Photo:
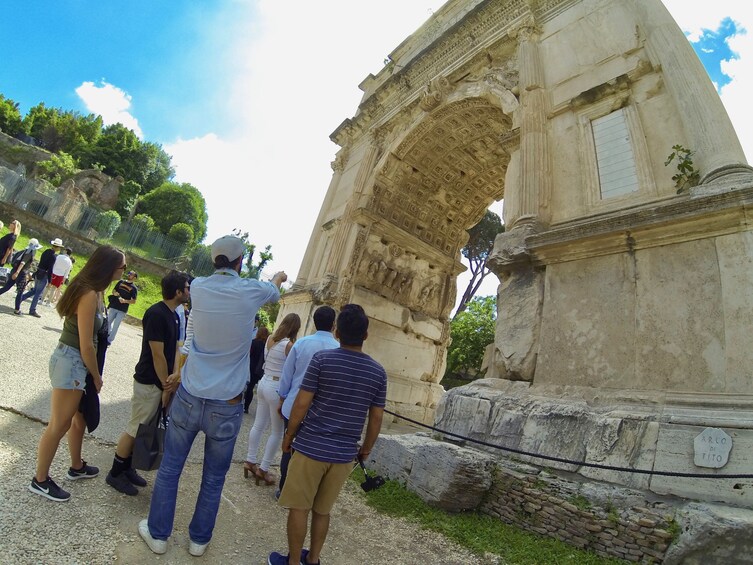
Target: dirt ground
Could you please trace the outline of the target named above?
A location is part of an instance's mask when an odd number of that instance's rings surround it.
[[[27,487],[34,472],[37,443],[49,414],[50,385],[46,368],[63,324],[51,309],[41,308],[42,319],[12,314],[12,292],[0,297],[0,332],[5,338],[0,358],[3,376],[0,390],[0,563],[35,563],[162,563],[263,564],[271,551],[286,552],[285,511],[276,504],[273,487],[258,486],[242,477],[248,431],[253,422],[254,403],[247,415],[236,446],[233,465],[228,475],[213,538],[203,558],[189,556],[187,531],[201,479],[202,435],[198,438],[180,483],[175,526],[166,555],[154,556],[136,533],[138,522],[147,516],[154,472],[144,473],[149,483],[135,498],[119,494],[103,481],[111,465],[115,443],[128,418],[133,369],[140,350],[141,328],[123,325],[108,355],[102,394],[102,422],[99,429],[85,437],[84,458],[101,469],[99,478],[69,482],[63,478],[70,463],[65,442],[61,444],[50,475],[73,494],[69,503],[53,503],[28,492]],[[442,537],[401,520],[378,514],[366,506],[357,483],[349,481],[332,513],[330,533],[322,555],[323,565],[369,564],[460,564],[489,563]],[[384,433],[396,433],[396,429],[384,429]]]

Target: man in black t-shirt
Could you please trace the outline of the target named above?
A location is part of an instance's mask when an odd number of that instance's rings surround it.
[[[137,272],[131,270],[126,275],[126,279],[117,282],[108,298],[108,321],[109,325],[108,332],[108,343],[112,344],[119,328],[120,324],[125,317],[128,311],[129,305],[135,303],[137,298],[137,289],[134,281],[138,278]]]
[[[135,368],[130,420],[125,432],[121,435],[117,446],[112,468],[106,478],[106,482],[115,489],[127,495],[136,495],[138,491],[135,486],[146,486],[146,482],[132,467],[132,455],[135,439],[139,424],[146,423],[153,417],[161,402],[165,407],[180,381],[178,353],[179,320],[175,310],[178,305],[187,303],[189,299],[189,276],[184,273],[173,271],[162,279],[161,283],[163,300],[151,306],[145,313],[142,321],[143,331],[141,354]]]

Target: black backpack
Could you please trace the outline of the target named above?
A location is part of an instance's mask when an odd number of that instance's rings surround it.
[[[11,261],[11,265],[13,269],[16,269],[20,262],[25,262],[28,266],[28,259],[24,260],[28,250],[28,248],[24,248],[19,251],[15,252],[12,256]]]

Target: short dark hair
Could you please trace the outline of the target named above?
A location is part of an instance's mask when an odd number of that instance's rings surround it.
[[[242,255],[231,262],[225,255],[219,255],[214,258],[213,265],[215,269],[227,268],[231,269],[235,269],[239,263],[243,259],[243,255]]]
[[[356,346],[361,346],[366,337],[369,324],[369,320],[364,310],[360,305],[354,304],[345,304],[337,317],[337,328],[341,345]]]
[[[70,247],[66,247],[65,249],[65,253],[68,255],[72,255],[73,252],[71,248]]]
[[[313,319],[315,327],[318,331],[333,331],[336,315],[335,309],[327,305],[322,305],[313,313]]]
[[[189,281],[189,275],[183,272],[173,270],[166,275],[161,280],[162,299],[169,300],[175,298],[178,291],[183,291],[186,285]]]

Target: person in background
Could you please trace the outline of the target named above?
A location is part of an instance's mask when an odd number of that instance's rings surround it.
[[[64,251],[59,252],[55,259],[52,269],[52,274],[43,298],[43,303],[49,306],[53,306],[59,299],[61,293],[60,289],[63,284],[68,278],[73,265],[72,250],[70,247],[66,247]]]
[[[210,276],[196,278],[190,286],[192,308],[187,326],[188,357],[181,371],[181,382],[170,404],[168,425],[165,437],[163,458],[156,477],[148,517],[138,524],[138,533],[153,553],[162,554],[167,551],[167,542],[173,529],[179,480],[197,433],[203,432],[205,438],[201,485],[192,518],[189,525],[189,553],[194,556],[203,556],[212,537],[226,476],[232,460],[234,446],[243,420],[242,394],[249,377],[249,354],[254,316],[263,304],[279,300],[281,284],[288,279],[284,272],[277,272],[269,282],[239,277],[246,247],[240,237],[223,236],[211,244],[211,256],[216,271]]]
[[[13,256],[11,267],[11,273],[6,282],[0,289],[0,296],[15,286],[17,286],[17,293],[22,293],[28,281],[27,275],[34,259],[36,251],[42,247],[36,238],[31,238],[28,243],[28,247],[20,251]],[[21,314],[19,307],[16,307],[14,311],[17,316]]]
[[[249,407],[253,399],[253,390],[263,375],[265,343],[269,336],[269,329],[265,326],[261,326],[256,333],[256,335],[252,341],[249,355],[250,359],[250,378],[244,396],[244,413],[248,413]]]
[[[29,298],[33,297],[28,314],[37,318],[41,318],[41,316],[37,311],[37,305],[45,290],[52,275],[52,270],[57,254],[63,249],[63,241],[59,238],[55,238],[50,242],[52,247],[44,251],[41,256],[36,270],[34,273],[34,288],[24,293],[18,293],[16,297],[15,306],[16,313],[20,314],[21,303]]]
[[[119,279],[126,268],[124,252],[106,244],[96,249],[87,263],[69,285],[57,306],[58,313],[64,318],[63,327],[59,342],[50,359],[49,370],[52,387],[51,406],[49,422],[39,441],[35,476],[27,488],[33,493],[53,501],[67,501],[70,497],[69,493],[57,485],[49,475],[50,466],[63,436],[68,434],[67,441],[71,459],[71,465],[66,476],[70,480],[88,479],[98,476],[99,469],[86,463],[81,456],[85,423],[82,413],[78,411],[80,402],[86,383],[87,370],[91,373],[96,391],[101,391],[102,379],[97,362],[95,337],[105,321],[103,293],[112,282]]]
[[[384,368],[361,349],[368,335],[368,318],[360,305],[345,304],[337,318],[336,336],[340,341],[340,348],[320,351],[313,355],[294,403],[282,445],[284,453],[294,449],[287,478],[279,500],[280,506],[288,509],[287,531],[288,555],[272,552],[269,556],[267,565],[317,564],[328,532],[331,510],[345,481],[352,471],[354,459],[367,459],[379,434],[386,400],[387,378]],[[310,535],[310,550],[303,549],[309,512],[312,512]],[[368,421],[363,446],[358,445],[368,413]]]
[[[318,308],[313,315],[314,325],[316,329],[315,333],[297,340],[290,351],[283,366],[278,392],[280,398],[278,410],[283,418],[284,426],[286,430],[292,408],[312,356],[318,351],[339,348],[339,342],[333,337],[336,316],[336,312],[332,307],[325,305]],[[284,486],[291,454],[284,451],[281,456],[279,490],[275,493],[278,499]]]
[[[257,387],[258,397],[255,419],[249,434],[247,459],[244,465],[244,475],[247,479],[249,473],[253,473],[257,485],[262,481],[268,486],[276,482],[275,477],[269,472],[271,465],[278,453],[283,433],[283,422],[278,410],[279,397],[277,393],[282,368],[286,358],[295,341],[301,325],[300,317],[295,313],[286,315],[276,330],[267,340],[264,370],[264,374]],[[266,445],[261,463],[257,466],[258,449],[263,434],[270,425],[271,429]]]
[[[111,470],[106,477],[106,483],[120,492],[130,496],[138,494],[137,488],[146,486],[146,480],[138,474],[132,466],[132,456],[135,440],[139,425],[148,422],[155,414],[160,404],[167,407],[171,397],[180,382],[180,375],[178,367],[178,347],[180,327],[176,309],[189,300],[189,278],[187,274],[173,270],[161,280],[162,300],[147,309],[142,320],[143,333],[140,357],[135,368],[131,406],[131,418],[125,431],[120,437],[116,449]]]
[[[9,232],[0,239],[0,267],[5,266],[10,261],[14,246],[14,245],[21,230],[21,223],[17,220],[13,219],[8,225]]]
[[[109,344],[112,344],[122,321],[125,317],[128,311],[130,305],[135,303],[137,298],[137,288],[134,281],[138,278],[137,272],[132,270],[127,273],[125,280],[120,280],[114,287],[112,292],[108,298],[108,302]]]

